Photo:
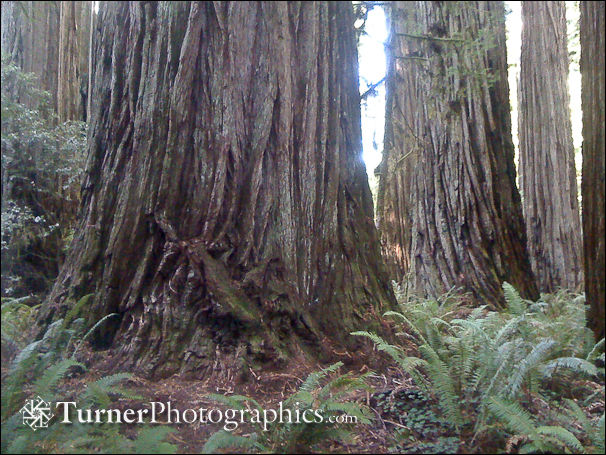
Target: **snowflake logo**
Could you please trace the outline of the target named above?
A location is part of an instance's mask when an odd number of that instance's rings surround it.
[[[35,431],[39,428],[47,428],[49,422],[53,416],[51,409],[51,404],[45,401],[38,395],[36,398],[28,400],[19,412],[23,415],[23,424],[29,426]]]

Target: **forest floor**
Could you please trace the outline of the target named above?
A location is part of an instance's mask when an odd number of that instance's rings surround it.
[[[390,359],[375,351],[371,361],[374,370],[382,373],[372,373],[366,381],[370,389],[348,394],[345,398],[348,402],[356,402],[368,407],[373,413],[372,424],[357,424],[352,429],[352,439],[347,443],[334,441],[329,439],[315,447],[315,452],[348,453],[478,453],[478,447],[465,447],[453,433],[453,428],[442,424],[438,403],[421,396],[411,377],[395,367]],[[166,379],[149,380],[135,374],[124,384],[138,399],[120,398],[111,405],[113,409],[138,409],[150,402],[171,403],[172,409],[178,409],[181,415],[185,409],[226,409],[225,405],[219,405],[208,396],[212,394],[247,396],[254,399],[265,409],[277,409],[280,403],[297,391],[308,375],[327,366],[313,363],[302,357],[292,359],[288,367],[275,371],[251,371],[247,381],[226,381],[218,376],[204,380],[186,379],[176,375]],[[74,397],[89,384],[105,376],[115,374],[115,361],[110,350],[92,351],[88,345],[84,353],[89,367],[85,373],[65,380],[60,386],[68,401],[72,392]],[[211,435],[222,428],[223,423],[209,424],[196,423],[192,424],[171,424],[172,433],[168,435],[167,441],[178,446],[178,453],[201,453],[202,448]],[[348,352],[343,354],[351,359],[347,366],[340,369],[339,374],[351,373],[358,376],[371,371],[366,362],[369,358],[368,352],[356,356]],[[233,433],[248,437],[254,430],[250,424],[242,424]],[[406,425],[405,415],[412,412],[419,415],[421,420],[413,427]],[[126,435],[135,437],[137,425],[121,425]],[[410,344],[407,354],[412,355],[416,354],[416,347]]]
[[[371,425],[359,424],[352,429],[352,439],[348,443],[338,442],[329,439],[315,447],[315,452],[348,453],[497,453],[506,443],[510,451],[518,441],[504,441],[473,440],[472,434],[457,436],[453,428],[442,419],[438,403],[422,396],[410,377],[397,368],[387,358],[382,368],[376,368],[380,362],[373,361],[374,370],[382,374],[372,374],[368,380],[369,390],[356,392],[347,396],[347,401],[360,403],[371,409],[374,414]],[[161,380],[150,380],[134,375],[125,385],[141,399],[131,400],[122,398],[112,407],[126,409],[137,409],[147,402],[168,402],[182,413],[186,409],[200,409],[226,408],[209,398],[209,394],[242,395],[255,399],[264,409],[277,409],[279,403],[297,391],[308,375],[327,365],[312,364],[304,358],[292,359],[289,366],[276,371],[250,372],[249,380],[242,382],[217,379],[198,380],[184,379],[177,375]],[[179,453],[201,453],[202,448],[211,435],[221,429],[223,424],[197,424],[170,424],[175,431],[169,434],[167,440],[177,446]],[[93,381],[114,373],[110,351],[91,353],[94,362],[84,375],[67,380],[63,385],[65,391],[80,390]],[[369,372],[368,366],[360,358],[341,369],[338,374],[351,373],[359,375]],[[580,379],[571,387],[581,390],[598,390],[603,384]],[[248,437],[254,430],[250,424],[242,424],[233,433]],[[535,407],[541,412],[548,413],[547,404],[537,396],[533,398]],[[136,425],[125,425],[125,434],[136,433]],[[418,415],[418,425],[405,417]],[[603,408],[587,410],[591,412],[603,412]]]
[[[199,409],[226,408],[209,398],[209,394],[242,395],[255,399],[264,409],[277,409],[280,403],[296,392],[308,375],[328,365],[313,364],[303,357],[292,359],[287,367],[276,371],[250,371],[246,382],[235,380],[227,382],[219,376],[203,380],[184,379],[178,375],[158,380],[149,380],[135,374],[125,383],[129,390],[141,398],[136,400],[121,398],[112,407],[138,409],[145,403],[154,402],[171,403],[172,408],[182,412],[186,409]],[[320,449],[340,453],[390,453],[390,447],[395,447],[394,430],[405,427],[392,413],[379,408],[377,398],[384,394],[395,394],[411,388],[411,381],[403,379],[401,371],[387,364],[387,358],[381,375],[373,374],[367,381],[370,390],[357,392],[346,397],[349,402],[357,402],[369,407],[374,413],[372,425],[357,424],[353,431],[353,439],[349,445],[328,440]],[[168,441],[177,445],[180,453],[198,453],[212,434],[220,430],[223,424],[203,424],[198,422],[193,424],[170,424],[175,431],[168,436]],[[66,392],[81,390],[88,384],[102,377],[116,373],[111,350],[94,352],[89,351],[91,363],[85,374],[67,380],[62,387]],[[357,359],[341,369],[340,374],[351,373],[359,375],[369,372],[368,366],[361,359]],[[246,435],[252,430],[249,423],[238,427],[233,434]],[[133,431],[136,425],[131,425]]]
[[[456,395],[455,402],[461,413],[460,425],[456,428],[447,414],[448,400],[437,401],[444,387],[433,377],[431,391],[423,393],[411,376],[403,371],[393,358],[378,350],[376,340],[353,352],[329,350],[336,353],[344,365],[321,380],[321,385],[342,379],[349,373],[355,378],[364,376],[368,388],[353,388],[338,400],[348,405],[357,404],[369,409],[370,424],[359,423],[345,426],[351,437],[339,440],[325,436],[316,444],[303,444],[294,453],[472,453],[517,453],[529,440],[526,430],[509,432],[499,423],[491,423],[476,436],[474,432],[479,413],[478,400],[484,388],[475,394]],[[279,405],[295,395],[312,373],[317,373],[331,364],[319,364],[300,354],[293,357],[279,369],[263,368],[234,371],[218,370],[208,378],[193,380],[177,375],[164,379],[151,379],[133,373],[122,384],[129,390],[126,394],[117,389],[107,389],[111,409],[149,409],[149,402],[168,403],[182,415],[186,409],[225,409],[232,406],[218,403],[211,396],[230,397],[238,395],[255,400],[262,409],[278,409]],[[574,400],[588,419],[595,421],[604,413],[604,374],[589,376],[576,372],[556,377],[554,373],[540,389],[530,381],[520,391],[518,399],[530,417],[551,431],[568,429],[579,435],[584,446],[590,453],[595,447],[583,433],[582,421],[565,412],[565,400]],[[585,327],[581,320],[584,313],[583,301],[566,299],[550,299],[547,323],[543,313],[525,312],[522,317],[503,319],[501,314],[479,316],[481,312],[465,305],[410,304],[420,317],[441,321],[441,313],[470,322],[493,320],[496,331],[504,321],[527,320],[528,326],[516,326],[523,331],[536,326],[541,337],[549,333],[563,344],[577,346]],[[76,359],[85,366],[76,368],[59,380],[56,395],[63,401],[79,401],[86,389],[99,380],[123,372],[116,368],[118,358],[112,349],[95,350],[86,342],[79,347]],[[166,441],[176,446],[178,453],[201,453],[209,438],[224,428],[224,423],[171,423],[165,424],[171,430],[166,436]],[[260,435],[259,425],[238,424],[232,435],[245,437],[246,442],[262,436],[265,450],[279,453],[285,449],[283,435],[274,438],[275,433],[285,432],[287,438],[296,433],[278,423],[274,423],[270,433]],[[397,332],[398,346],[405,358],[418,358],[424,352],[415,336],[407,332]],[[2,363],[3,407],[6,381],[10,374],[9,367],[17,351],[6,349],[3,343]],[[115,437],[127,437],[129,441],[137,441],[142,425],[121,423]],[[22,396],[35,396],[36,381],[21,383],[13,393],[18,398],[17,415]],[[528,358],[533,356],[538,342],[527,332],[522,340],[528,345]],[[57,442],[33,445],[44,453],[59,453]],[[499,382],[507,383],[515,374],[516,364],[509,364]],[[453,356],[451,361],[453,387],[457,382],[460,364]],[[73,428],[65,428],[69,442],[76,438]],[[315,405],[319,403],[316,387],[310,389]],[[479,348],[475,340],[468,356]],[[388,325],[386,331],[395,335],[395,327]],[[475,365],[467,374],[475,373],[480,364]],[[487,334],[492,326],[486,321]],[[165,415],[160,415],[159,422],[165,421]],[[441,312],[432,314],[431,307]],[[436,342],[444,343],[445,336]]]
[[[371,425],[359,424],[352,429],[352,439],[348,444],[328,439],[314,448],[317,453],[498,453],[506,442],[511,452],[517,452],[510,446],[517,441],[495,441],[473,440],[471,434],[457,437],[452,428],[444,425],[440,415],[438,403],[421,397],[411,378],[385,359],[383,367],[379,368],[381,355],[377,352],[373,364],[374,370],[383,373],[371,375],[367,381],[370,390],[357,392],[346,397],[347,401],[360,403],[370,408],[374,414]],[[210,394],[232,395],[237,394],[253,398],[265,409],[277,409],[279,403],[295,393],[308,375],[319,370],[327,365],[314,364],[303,358],[293,359],[289,367],[276,371],[250,372],[253,380],[227,382],[220,379],[195,380],[183,378],[177,375],[165,379],[149,380],[135,374],[124,384],[138,399],[119,398],[112,405],[112,409],[138,409],[150,402],[170,402],[173,409],[178,409],[181,415],[185,409],[200,409],[226,408],[209,398]],[[87,346],[85,355],[89,358],[89,366],[85,373],[65,379],[59,386],[65,401],[76,398],[79,392],[96,380],[116,373],[111,350],[93,351]],[[177,446],[179,453],[199,453],[212,434],[220,430],[223,424],[171,424],[172,433],[168,434],[167,441]],[[349,372],[358,375],[370,372],[362,357],[341,369],[339,375]],[[595,383],[585,380],[577,380],[570,388],[581,390],[598,390],[604,386],[603,382]],[[254,430],[248,423],[240,426],[233,433],[248,437]],[[134,437],[138,430],[137,425],[124,425],[120,427],[128,437]],[[413,425],[405,417],[414,413],[421,415],[420,425]],[[585,409],[590,413],[604,413],[604,404],[602,400],[600,409]],[[535,406],[539,409],[547,405],[535,396]],[[6,375],[8,362],[3,362],[2,377]],[[415,348],[411,345],[411,355]]]

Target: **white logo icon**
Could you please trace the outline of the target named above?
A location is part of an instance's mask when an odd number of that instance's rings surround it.
[[[51,404],[43,400],[41,397],[37,396],[36,398],[28,400],[25,405],[21,408],[20,412],[23,416],[23,424],[29,426],[35,431],[39,428],[47,428],[50,420],[53,416],[51,409]]]

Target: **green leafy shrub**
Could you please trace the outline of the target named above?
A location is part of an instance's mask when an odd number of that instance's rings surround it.
[[[20,297],[30,293],[45,294],[56,276],[65,249],[75,224],[79,201],[79,185],[85,158],[86,140],[86,125],[82,122],[68,122],[58,125],[50,107],[50,94],[37,88],[38,82],[33,74],[24,73],[10,61],[3,59],[1,74],[1,99],[2,197],[2,296]]]
[[[3,360],[12,358],[13,353],[23,348],[27,343],[27,334],[35,319],[36,312],[40,304],[33,304],[31,297],[26,296],[19,298],[7,298],[3,297],[1,301],[2,346],[3,352],[2,356]]]

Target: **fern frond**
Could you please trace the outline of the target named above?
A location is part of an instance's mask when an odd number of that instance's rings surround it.
[[[587,430],[591,428],[591,423],[581,408],[575,401],[571,399],[565,398],[564,400],[567,405],[570,416],[578,420],[581,425],[588,434],[590,432]]]
[[[316,401],[316,399],[313,393],[309,391],[303,390],[298,390],[298,391],[286,399],[284,402],[285,405],[290,407],[294,405],[298,402],[302,406],[312,407]]]
[[[358,336],[362,336],[370,339],[375,344],[376,348],[380,351],[386,352],[390,356],[397,362],[399,363],[405,358],[405,354],[403,349],[398,346],[392,345],[387,342],[379,336],[373,333],[365,331],[359,331],[355,332],[352,332],[351,335]]]
[[[66,314],[62,326],[63,328],[67,328],[75,318],[82,314],[84,308],[89,305],[90,301],[95,295],[92,293],[84,296],[76,303],[74,304]]]
[[[148,427],[140,430],[133,444],[134,449],[134,453],[141,454],[171,454],[176,453],[177,447],[173,444],[166,442],[165,441],[166,436],[174,431],[174,430],[165,426],[156,426],[154,427]]]
[[[13,372],[21,368],[22,368],[23,364],[27,362],[28,359],[37,354],[37,350],[40,346],[43,340],[39,340],[33,342],[28,345],[22,350],[18,354],[13,361],[11,365],[10,371]]]
[[[113,317],[119,316],[119,314],[117,313],[111,313],[102,318],[98,321],[93,326],[83,337],[80,341],[80,342],[74,351],[71,358],[75,358],[76,353],[77,353],[84,342],[102,323],[109,319]]]
[[[523,409],[516,403],[509,402],[495,397],[488,398],[488,408],[495,416],[498,420],[505,424],[505,426],[516,434],[527,435],[527,436],[536,433],[534,421],[529,413]]]
[[[384,316],[389,317],[394,317],[399,319],[406,323],[411,329],[415,335],[419,338],[421,342],[428,344],[427,340],[425,338],[419,329],[405,316],[401,313],[393,311],[384,312]]]
[[[111,403],[110,394],[119,395],[124,395],[124,392],[120,388],[114,387],[115,384],[126,379],[130,379],[132,375],[128,373],[119,373],[112,375],[103,377],[98,380],[88,384],[86,391],[83,395],[82,399],[86,401],[91,401],[103,407],[109,407]]]
[[[402,370],[410,375],[416,385],[421,388],[424,392],[429,393],[429,382],[420,372],[421,369],[426,369],[428,364],[426,360],[417,357],[409,356],[401,359],[398,364]]]
[[[484,398],[491,396],[493,393],[493,389],[497,384],[501,384],[500,380],[503,373],[507,371],[511,365],[510,361],[513,357],[513,355],[518,344],[509,342],[500,347],[497,355],[500,361],[498,366],[487,387],[483,393]],[[486,402],[482,401],[482,406],[483,408]],[[479,380],[478,380],[475,389],[480,382]],[[482,369],[479,371],[487,371],[486,369]]]
[[[542,341],[534,347],[530,353],[523,359],[515,369],[511,378],[508,384],[508,392],[510,397],[513,397],[518,391],[527,375],[534,369],[538,367],[541,362],[548,356],[551,350],[556,343],[553,339],[548,339]]]
[[[506,282],[503,282],[502,287],[507,305],[507,308],[510,313],[516,315],[520,315],[526,312],[527,308],[527,304],[525,300],[521,298],[521,297],[515,288],[510,284]]]
[[[363,406],[356,403],[350,402],[338,402],[330,401],[322,407],[327,411],[338,411],[357,418],[357,423],[367,424],[371,424],[372,417],[369,411]]]
[[[343,395],[356,390],[371,390],[372,388],[367,384],[365,380],[368,375],[368,373],[362,377],[354,377],[351,373],[347,373],[332,380],[323,387],[322,387],[317,397],[321,400],[330,398],[334,400]]]
[[[534,441],[524,445],[519,449],[519,453],[522,454],[531,454],[542,453],[544,448],[543,445],[536,441]]]
[[[309,375],[301,386],[299,390],[304,391],[310,392],[314,390],[318,387],[321,380],[327,376],[333,373],[343,366],[343,363],[339,361],[325,368],[313,373]]]
[[[202,453],[209,454],[217,453],[221,449],[233,448],[238,449],[245,449],[249,450],[254,448],[258,448],[264,451],[268,450],[264,447],[257,447],[256,435],[249,437],[238,436],[224,430],[220,430],[212,435],[204,445],[202,449]]]
[[[518,326],[525,318],[524,314],[509,320],[497,333],[495,339],[495,344],[499,344],[518,328]]]
[[[567,369],[590,376],[598,376],[598,368],[593,364],[584,359],[573,357],[561,357],[547,363],[544,368],[543,372],[545,377],[551,377],[555,371],[562,368]]]
[[[594,362],[598,357],[600,354],[600,352],[604,351],[605,342],[605,338],[603,338],[595,344],[588,355],[587,354],[586,360],[590,362]]]
[[[458,397],[455,391],[455,387],[453,379],[449,374],[447,366],[439,357],[435,351],[429,345],[424,345],[419,348],[427,360],[427,366],[432,384],[440,398],[440,405],[446,415],[450,420],[457,427],[462,424],[460,409],[458,405]]]
[[[55,364],[48,368],[44,373],[34,384],[35,393],[48,400],[52,398],[52,389],[63,377],[71,367],[76,366],[85,367],[82,364],[71,359],[66,359]]]
[[[581,442],[570,432],[563,427],[553,426],[542,426],[535,429],[538,434],[550,436],[552,437],[577,453],[582,452],[584,448]]]
[[[482,322],[478,320],[474,320],[470,319],[468,320],[458,319],[452,320],[452,324],[457,326],[463,329],[467,329],[473,337],[480,336],[481,338],[480,343],[491,343],[492,341],[482,326]]]
[[[104,390],[108,390],[112,386],[120,381],[127,380],[132,378],[132,374],[128,373],[119,373],[103,377],[95,381],[94,384],[98,386]]]

